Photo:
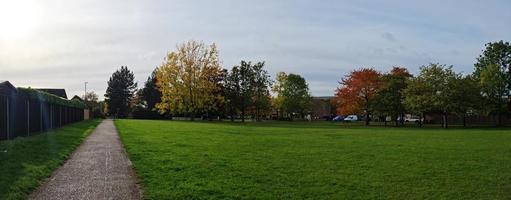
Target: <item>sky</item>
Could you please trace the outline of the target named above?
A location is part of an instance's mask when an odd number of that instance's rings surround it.
[[[256,62],[265,61],[267,70],[273,76],[280,71],[299,74],[305,77],[314,96],[331,96],[338,85],[338,81],[350,71],[363,67],[372,67],[384,73],[394,66],[405,66],[413,73],[418,73],[419,67],[431,63],[453,65],[456,71],[467,74],[472,72],[474,63],[486,43],[500,40],[511,41],[511,0],[468,1],[433,0],[429,1],[387,0],[330,1],[280,0],[245,0],[108,0],[0,0],[0,80],[8,80],[16,86],[66,88],[69,97],[84,94],[84,83],[88,81],[87,90],[96,92],[102,97],[106,89],[108,80],[112,73],[121,66],[126,66],[134,72],[140,88],[155,68],[161,64],[167,52],[175,50],[178,44],[191,40],[202,41],[207,44],[215,43],[218,47],[223,67],[229,69],[243,60]]]

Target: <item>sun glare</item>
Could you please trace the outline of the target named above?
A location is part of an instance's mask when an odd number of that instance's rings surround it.
[[[38,26],[40,18],[40,10],[36,3],[31,1],[25,0],[0,0],[0,39],[14,39],[26,36],[33,32],[36,27]]]

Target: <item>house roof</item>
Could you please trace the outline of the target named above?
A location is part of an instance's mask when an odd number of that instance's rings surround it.
[[[65,99],[67,99],[67,95],[65,89],[46,88],[34,88],[37,90],[45,92],[51,94],[61,97]]]
[[[75,95],[70,99],[75,100],[83,101],[83,99],[77,95]]]
[[[312,97],[313,100],[330,100],[335,97],[331,96],[315,96],[317,97]]]
[[[6,81],[0,80],[0,95],[6,95],[10,96],[16,93],[17,91],[17,89],[8,81]]]

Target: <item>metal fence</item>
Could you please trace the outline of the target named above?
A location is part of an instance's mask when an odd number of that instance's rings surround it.
[[[62,103],[71,100],[54,101],[50,101],[46,98],[34,97],[34,96],[21,91],[11,92],[11,95],[0,94],[0,140],[12,139],[16,137],[29,136],[71,123],[83,120],[84,118],[84,109],[79,106],[73,105],[73,106]],[[40,92],[35,93],[39,93],[43,96],[47,96],[51,94]],[[61,98],[59,97],[51,97],[54,98]]]

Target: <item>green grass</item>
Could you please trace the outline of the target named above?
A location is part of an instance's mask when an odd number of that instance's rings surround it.
[[[120,131],[122,140],[139,176],[147,199],[423,199],[511,199],[511,131],[506,129],[437,129],[368,127],[327,123],[278,123],[270,122],[242,124],[136,120],[117,120],[116,125]]]
[[[68,125],[52,131],[34,136],[6,141],[0,141],[0,199],[23,199],[33,190],[59,166],[64,162],[73,151],[92,130],[99,124],[100,120],[89,120]]]

